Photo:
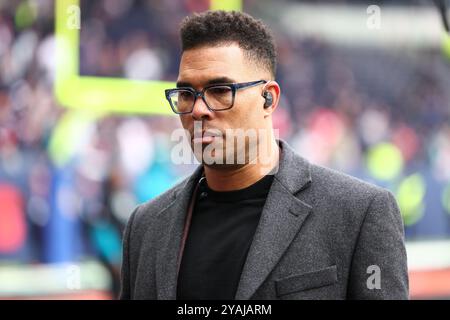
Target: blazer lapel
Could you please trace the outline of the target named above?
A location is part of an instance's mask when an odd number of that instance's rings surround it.
[[[180,251],[187,210],[191,196],[196,183],[202,172],[202,168],[200,165],[185,183],[179,186],[174,195],[174,201],[165,209],[159,213],[158,224],[158,230],[163,230],[163,235],[160,240],[156,255],[156,278],[157,300],[175,300],[176,296],[178,257]]]
[[[275,176],[270,190],[246,260],[235,297],[238,300],[250,298],[264,281],[275,266],[294,238],[312,209],[311,205],[297,198],[295,194],[308,187],[311,182],[309,163],[294,152],[284,141],[280,140],[279,144],[281,148],[279,169]]]

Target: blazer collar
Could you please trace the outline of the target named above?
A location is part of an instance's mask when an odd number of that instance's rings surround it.
[[[277,179],[292,195],[304,189],[309,186],[312,181],[310,169],[310,164],[307,160],[300,156],[296,154],[294,150],[283,140],[279,139],[281,140],[277,140],[281,150],[280,154],[280,158],[278,171],[275,175],[275,179]]]

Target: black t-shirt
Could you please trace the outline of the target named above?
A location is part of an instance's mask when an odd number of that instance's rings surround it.
[[[254,184],[246,188],[238,190],[221,192],[210,189],[204,178],[198,190],[190,227],[186,242],[178,276],[177,299],[234,299],[244,264],[270,188],[273,180],[273,175],[266,175]]]

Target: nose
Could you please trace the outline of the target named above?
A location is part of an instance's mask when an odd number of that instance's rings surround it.
[[[194,120],[200,120],[206,118],[210,118],[212,115],[212,111],[210,111],[205,103],[201,97],[198,97],[196,100],[191,114]]]

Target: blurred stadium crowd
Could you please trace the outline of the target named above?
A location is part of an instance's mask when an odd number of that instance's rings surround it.
[[[174,166],[170,160],[172,130],[181,127],[176,116],[116,115],[90,117],[60,106],[53,96],[54,62],[54,2],[49,0],[29,1],[0,1],[0,263],[27,264],[78,261],[90,256],[100,260],[112,276],[112,291],[116,293],[121,254],[121,233],[129,215],[135,206],[156,196],[190,173],[196,165]],[[286,34],[273,20],[279,54],[278,79],[283,93],[281,105],[274,114],[274,126],[280,130],[280,137],[286,140],[302,155],[316,163],[337,169],[390,189],[397,197],[405,221],[407,239],[450,238],[450,89],[450,61],[438,50],[422,49],[407,51],[340,47],[313,37],[301,38]],[[174,81],[177,75],[179,54],[178,24],[188,12],[207,10],[210,1],[163,1],[81,0],[80,59],[80,75],[151,80],[156,79]],[[73,121],[67,136],[57,135],[57,128],[69,118]],[[251,13],[258,1],[246,1],[244,9]],[[60,161],[62,153],[69,156]]]

